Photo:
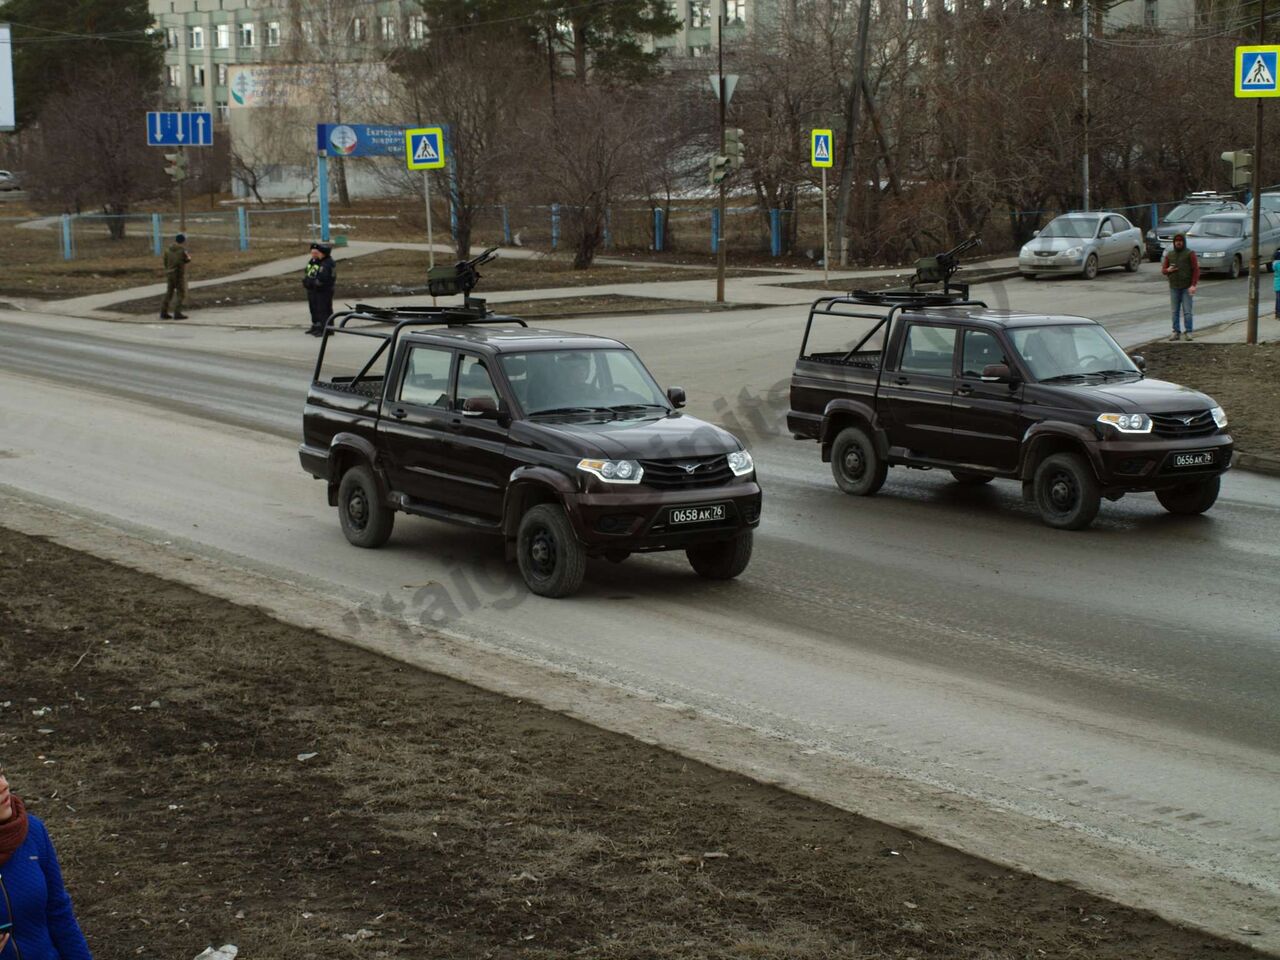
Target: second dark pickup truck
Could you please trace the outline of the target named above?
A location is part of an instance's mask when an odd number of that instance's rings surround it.
[[[1225,413],[1210,397],[1179,385],[1145,378],[1142,357],[1129,357],[1101,325],[1082,317],[1019,313],[948,295],[857,294],[819,299],[811,307],[792,381],[788,426],[795,438],[817,441],[839,489],[858,496],[878,492],[891,466],[949,469],[957,482],[975,485],[1003,477],[1020,481],[1047,525],[1078,530],[1094,522],[1103,497],[1114,501],[1129,492],[1153,492],[1166,509],[1177,514],[1199,514],[1213,505],[1234,450]]]

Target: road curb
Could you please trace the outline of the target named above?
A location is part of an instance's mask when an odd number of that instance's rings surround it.
[[[1272,476],[1280,476],[1280,457],[1262,454],[1254,454],[1238,451],[1234,455],[1232,462],[1232,469],[1235,469]]]

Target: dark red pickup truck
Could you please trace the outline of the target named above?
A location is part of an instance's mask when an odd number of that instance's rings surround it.
[[[1224,411],[1210,397],[1179,385],[1145,378],[1142,357],[1129,357],[1101,325],[1082,317],[1031,314],[998,309],[945,294],[858,294],[818,299],[811,308],[792,380],[788,426],[795,438],[817,441],[840,489],[857,496],[877,493],[891,466],[948,469],[959,483],[985,483],[998,478],[1018,480],[1049,526],[1075,530],[1092,524],[1103,498],[1115,500],[1130,492],[1152,492],[1169,512],[1200,514],[1214,504],[1234,450]]]

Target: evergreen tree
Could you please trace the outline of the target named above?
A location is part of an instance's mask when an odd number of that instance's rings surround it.
[[[164,59],[161,38],[152,31],[154,21],[146,0],[3,0],[0,4],[0,19],[13,25],[15,101],[19,127],[35,119],[48,99],[56,95],[73,93],[77,85],[109,73],[129,78],[147,92],[158,91]],[[141,109],[151,106],[139,103]]]

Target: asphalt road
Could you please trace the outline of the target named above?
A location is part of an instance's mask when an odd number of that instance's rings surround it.
[[[878,498],[852,499],[837,492],[815,446],[791,441],[780,428],[786,393],[769,395],[788,375],[803,312],[773,309],[556,324],[621,337],[636,347],[662,382],[687,386],[691,412],[738,429],[755,452],[767,501],[751,568],[734,584],[700,582],[679,554],[591,564],[582,594],[564,602],[530,597],[501,559],[501,547],[454,528],[402,516],[390,545],[374,553],[347,546],[321,486],[301,473],[294,448],[315,343],[299,335],[0,316],[0,485],[143,534],[417,622],[437,623],[456,637],[729,721],[780,741],[957,798],[954,817],[984,810],[995,847],[1002,813],[1051,826],[1044,843],[1116,851],[1108,867],[1080,855],[1074,879],[1160,868],[1170,888],[1161,908],[1218,929],[1261,928],[1263,945],[1280,948],[1280,479],[1228,474],[1219,504],[1205,517],[1174,518],[1147,495],[1105,504],[1095,529],[1080,534],[1043,528],[1012,483],[962,489],[934,472],[894,470]],[[975,294],[1018,307],[1092,313],[1128,344],[1162,333],[1165,287],[1154,273],[1095,281],[1018,282]],[[1243,281],[1205,284],[1201,317],[1238,308]]]

